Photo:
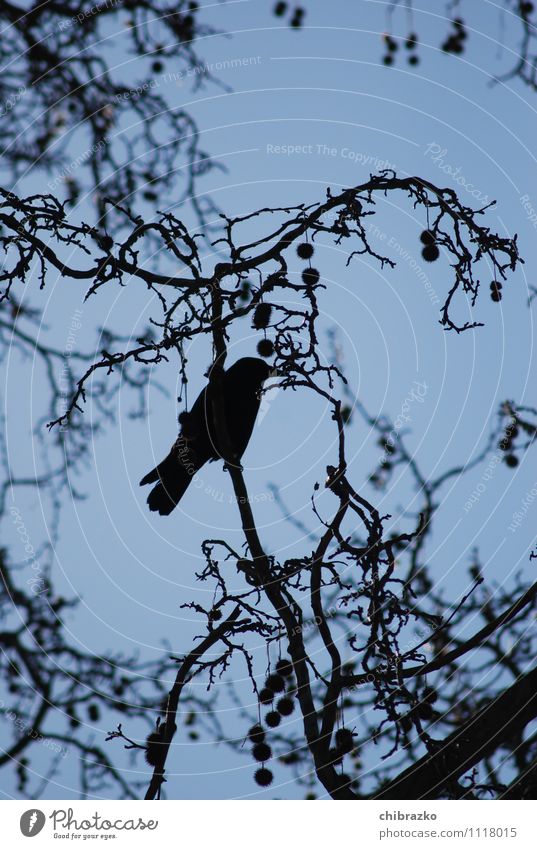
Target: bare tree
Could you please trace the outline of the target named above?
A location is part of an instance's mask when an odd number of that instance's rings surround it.
[[[49,176],[50,191],[74,204],[88,196],[94,201],[100,225],[104,227],[113,208],[104,204],[104,197],[123,203],[143,202],[151,208],[173,189],[173,204],[189,200],[201,222],[214,213],[214,204],[195,189],[196,180],[212,167],[207,153],[200,148],[196,121],[187,109],[178,107],[170,96],[178,84],[191,85],[195,89],[216,78],[197,51],[197,42],[215,31],[203,22],[198,3],[181,1],[170,4],[159,0],[136,1],[108,0],[88,6],[75,0],[64,2],[37,2],[25,8],[10,2],[0,4],[1,45],[0,116],[5,118],[2,147],[2,166],[11,188],[32,169],[33,175],[40,169]],[[124,47],[125,59],[118,62],[117,39]],[[134,59],[136,78],[131,76]]]
[[[504,0],[500,5],[489,8],[486,14],[499,28],[507,46],[511,42],[513,28],[518,32],[518,38],[506,53],[515,54],[516,59],[507,70],[496,73],[490,72],[493,84],[517,79],[533,90],[537,90],[537,36],[535,3],[524,0]],[[422,59],[422,40],[411,0],[393,0],[388,5],[385,22],[383,63],[388,66],[407,65],[417,69]],[[438,48],[447,55],[463,56],[469,51],[472,56],[472,30],[468,23],[468,15],[471,11],[471,4],[462,0],[440,0],[434,6],[434,14],[445,17],[445,27]]]
[[[239,550],[224,539],[206,539],[201,543],[206,565],[198,577],[215,589],[211,608],[184,602],[198,613],[203,632],[189,651],[174,656],[175,680],[162,705],[159,694],[152,706],[159,716],[145,744],[129,734],[124,721],[110,735],[131,750],[144,749],[153,773],[145,794],[149,800],[161,796],[183,699],[191,697],[185,685],[196,679],[211,685],[229,669],[231,658],[242,658],[260,709],[252,717],[236,692],[237,711],[245,725],[242,740],[220,728],[214,714],[209,734],[237,748],[250,739],[259,786],[271,784],[270,758],[277,757],[304,782],[304,764],[312,764],[313,774],[332,798],[524,798],[534,793],[535,740],[529,731],[537,709],[534,693],[534,636],[528,629],[537,590],[520,575],[509,588],[485,585],[477,551],[469,564],[470,583],[452,601],[434,589],[423,552],[442,505],[442,491],[451,479],[478,465],[495,444],[508,465],[515,465],[522,438],[534,439],[533,412],[505,402],[483,451],[471,461],[428,480],[389,418],[374,419],[352,393],[335,335],[328,365],[319,356],[318,320],[330,287],[313,263],[317,246],[330,242],[347,248],[348,262],[364,255],[384,268],[395,268],[395,259],[377,252],[368,241],[369,218],[380,215],[378,201],[390,194],[410,206],[423,223],[420,238],[423,261],[449,260],[450,275],[438,315],[441,328],[458,334],[480,327],[479,318],[462,320],[458,314],[461,306],[478,309],[484,275],[486,296],[500,301],[508,276],[520,262],[516,240],[499,237],[485,224],[486,208],[476,210],[462,204],[455,192],[422,180],[384,172],[351,189],[327,194],[322,202],[279,208],[263,208],[239,217],[222,216],[222,234],[212,243],[218,261],[203,258],[198,237],[170,212],[148,222],[115,203],[115,215],[122,217],[121,238],[104,240],[93,226],[71,222],[62,204],[48,195],[22,199],[4,192],[0,215],[3,242],[9,262],[3,274],[4,304],[10,304],[21,284],[36,277],[43,287],[56,275],[84,284],[89,298],[113,282],[143,285],[161,307],[147,334],[127,348],[117,336],[97,358],[80,364],[67,405],[49,417],[50,439],[61,429],[67,440],[83,425],[85,404],[101,402],[103,383],[125,372],[137,387],[149,369],[174,356],[186,381],[191,368],[184,356],[184,343],[204,335],[212,342],[213,362],[209,372],[209,397],[219,436],[218,448],[231,478],[244,545]],[[222,413],[222,379],[230,330],[247,316],[261,336],[257,351],[277,366],[280,385],[287,391],[314,393],[328,404],[337,436],[337,448],[323,484],[317,482],[311,495],[312,515],[321,531],[306,528],[308,548],[300,557],[284,560],[262,547],[245,478],[233,450]],[[350,479],[346,454],[346,428],[357,414],[377,430],[382,453],[370,481],[382,492],[396,467],[405,464],[413,476],[419,505],[403,528],[396,528]],[[266,669],[257,670],[250,641],[264,639],[270,660]],[[300,732],[287,733],[282,719],[296,712],[302,717]],[[459,637],[464,623],[478,614],[484,623],[469,636]],[[289,258],[296,251],[304,265],[298,278],[290,273]],[[327,514],[318,502],[323,488],[331,494],[334,506]],[[242,580],[241,590],[231,589],[229,577],[233,567]],[[380,766],[367,770],[373,748],[381,754]],[[345,723],[345,713],[363,717],[356,728]],[[147,700],[138,700],[135,710],[152,714]],[[280,492],[275,491],[284,516],[291,520]],[[161,245],[162,261],[155,267],[155,244]]]

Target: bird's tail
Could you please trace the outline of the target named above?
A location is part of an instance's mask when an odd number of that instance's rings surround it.
[[[169,515],[177,505],[186,491],[191,481],[194,469],[189,466],[187,470],[175,455],[171,454],[154,469],[145,476],[140,482],[141,486],[158,481],[157,485],[150,491],[147,501],[150,510],[155,511],[162,515]]]

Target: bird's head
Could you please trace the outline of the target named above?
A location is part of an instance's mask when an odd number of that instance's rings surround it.
[[[227,372],[242,382],[243,380],[245,386],[249,386],[258,390],[266,379],[277,375],[277,371],[273,368],[265,361],[259,358],[251,357],[244,357],[235,362]]]

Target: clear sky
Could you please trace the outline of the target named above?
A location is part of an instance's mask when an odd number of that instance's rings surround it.
[[[504,235],[518,234],[525,266],[508,281],[501,304],[492,304],[485,291],[474,316],[486,326],[459,336],[442,331],[432,292],[442,297],[451,278],[444,258],[426,269],[430,285],[424,285],[402,255],[393,271],[360,259],[347,268],[345,250],[325,245],[315,258],[329,287],[322,304],[324,329],[337,328],[351,385],[371,413],[397,416],[415,380],[428,387],[422,403],[413,405],[411,445],[428,476],[470,459],[483,443],[504,398],[534,405],[533,313],[527,306],[527,286],[535,282],[535,231],[521,200],[526,195],[536,209],[535,150],[537,97],[517,81],[491,86],[491,76],[511,67],[517,34],[508,21],[502,40],[500,6],[486,1],[465,4],[469,51],[459,59],[438,50],[449,28],[442,2],[418,3],[411,26],[403,9],[392,17],[395,35],[418,31],[420,64],[411,67],[402,48],[392,68],[381,64],[387,4],[380,2],[311,2],[304,27],[296,32],[274,17],[266,0],[242,0],[207,6],[206,19],[226,33],[200,41],[198,51],[231,91],[210,84],[193,93],[189,77],[170,80],[171,64],[155,79],[171,103],[190,109],[198,121],[202,146],[228,170],[211,172],[202,186],[228,214],[241,215],[258,207],[321,200],[327,189],[359,184],[383,166],[457,189],[462,202],[477,206],[496,198],[497,206],[486,215],[491,228]],[[93,442],[93,462],[75,482],[87,500],[65,506],[55,568],[58,585],[81,598],[81,606],[68,622],[73,638],[94,652],[112,648],[158,657],[165,638],[176,654],[186,650],[198,627],[195,615],[179,608],[184,601],[205,600],[210,588],[195,581],[203,538],[216,535],[237,542],[238,515],[229,500],[232,485],[218,463],[203,471],[202,487],[192,487],[170,519],[149,514],[138,481],[168,450],[176,432],[178,382],[177,361],[158,368],[158,378],[170,392],[167,399],[151,388],[147,421],[131,420],[128,390],[118,396],[119,424]],[[282,519],[267,484],[279,484],[292,511],[315,530],[309,502],[314,482],[324,480],[326,465],[335,459],[334,431],[324,406],[300,393],[277,393],[257,427],[243,460],[263,543],[281,559],[312,546]],[[434,577],[457,595],[467,589],[466,567],[472,548],[478,544],[487,574],[502,582],[521,567],[529,574],[535,507],[515,535],[507,527],[537,478],[532,453],[515,472],[498,464],[480,501],[466,514],[462,507],[482,478],[485,466],[455,482],[446,494],[428,557]],[[287,772],[278,769],[275,786],[257,794],[251,760],[207,741],[192,744],[180,729],[167,790],[173,798],[300,797]],[[84,351],[93,343],[95,327],[104,323],[136,337],[157,309],[140,283],[106,291],[82,306],[84,292],[76,282],[59,282],[29,299],[44,306],[43,336],[61,345],[75,308],[84,310],[76,342]],[[29,428],[45,411],[39,369],[13,358],[8,364],[6,391],[10,453],[23,472],[33,472]],[[390,197],[378,205],[377,235],[397,262],[399,246],[419,258],[419,234],[425,222],[402,198]],[[366,483],[379,449],[358,417],[348,435],[352,481],[372,496]],[[409,504],[407,483],[396,479],[377,505],[397,518]],[[202,386],[210,351],[197,342],[190,353],[191,399]],[[52,799],[76,796],[76,765],[74,756],[47,792]],[[229,361],[255,352],[256,336],[247,322],[233,335]],[[40,540],[45,530],[37,493],[22,498],[29,531]],[[241,734],[245,727],[224,697],[221,717],[230,733]],[[137,79],[137,61],[122,54],[120,33],[112,45],[128,79]],[[108,717],[87,732],[100,742],[118,717]],[[32,174],[20,190],[45,188]],[[253,647],[262,676],[265,649]],[[330,353],[327,337],[320,344],[327,357]],[[109,754],[123,757],[119,746]]]

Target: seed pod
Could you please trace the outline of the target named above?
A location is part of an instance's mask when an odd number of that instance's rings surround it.
[[[277,673],[285,678],[291,677],[293,674],[293,668],[292,664],[290,660],[286,658],[282,658],[276,663],[275,668]]]
[[[285,688],[285,682],[281,675],[275,674],[271,674],[267,676],[265,683],[265,687],[267,687],[276,693],[279,692],[283,692]]]
[[[436,690],[432,687],[426,687],[423,692],[422,696],[423,700],[430,704],[434,704],[438,698],[438,694]]]
[[[287,697],[283,697],[278,701],[276,706],[278,713],[282,716],[289,716],[293,713],[294,707],[293,700]]]
[[[255,744],[258,743],[263,743],[265,739],[265,733],[261,725],[257,724],[249,729],[248,733],[248,737],[251,742]]]
[[[305,242],[297,245],[297,254],[301,259],[306,260],[310,259],[314,252],[314,247],[309,243]]]
[[[319,282],[320,274],[318,270],[314,268],[306,268],[302,273],[302,279],[305,284],[310,285],[315,285]]]
[[[163,740],[160,731],[155,731],[148,735],[146,739],[146,747],[145,758],[149,766],[156,766],[159,762],[161,757]]]
[[[428,720],[432,719],[434,712],[432,705],[425,702],[421,702],[416,709],[417,714],[419,718],[424,720]]]
[[[257,349],[259,355],[265,358],[269,358],[273,355],[274,351],[274,346],[272,341],[268,339],[263,339],[258,342]]]
[[[272,310],[271,304],[265,303],[259,303],[256,308],[253,315],[252,322],[254,329],[263,329],[267,327],[270,321]]]
[[[275,728],[280,724],[281,718],[280,714],[276,711],[271,711],[265,715],[265,720],[266,724],[271,728]]]
[[[351,730],[346,728],[341,728],[336,731],[335,738],[336,745],[339,750],[344,753],[350,752],[354,747],[354,743],[353,734]]]
[[[430,230],[427,229],[422,232],[420,236],[421,243],[425,245],[429,245],[434,244],[435,238],[434,233]]]
[[[100,717],[100,713],[99,708],[97,704],[91,703],[88,708],[88,714],[89,720],[93,722],[97,722]]]
[[[259,786],[266,787],[270,785],[273,780],[273,773],[269,770],[263,767],[256,771],[254,778],[256,782]]]
[[[271,703],[274,698],[274,692],[268,688],[264,686],[261,690],[258,695],[259,702],[266,705]]]
[[[252,752],[254,759],[260,762],[263,762],[270,759],[272,756],[272,752],[271,748],[268,744],[264,743],[258,743],[253,747]]]
[[[425,246],[422,251],[422,256],[424,260],[428,262],[432,262],[436,261],[439,257],[440,253],[438,248],[436,244],[431,244]]]

